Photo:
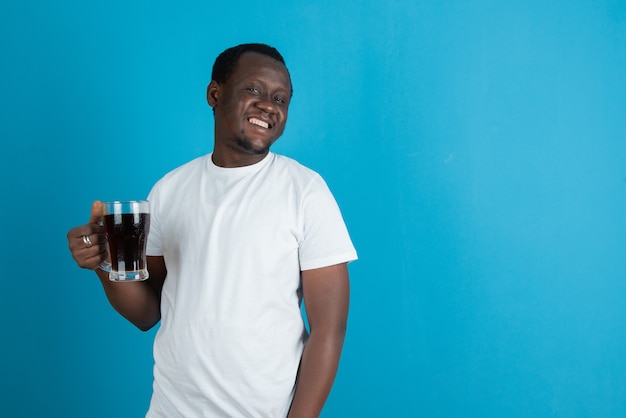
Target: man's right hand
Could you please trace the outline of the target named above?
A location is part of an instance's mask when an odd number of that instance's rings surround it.
[[[67,233],[68,245],[72,256],[78,265],[82,268],[93,270],[97,269],[104,261],[109,259],[108,246],[103,227],[101,225],[103,214],[103,203],[96,200],[92,204],[90,221],[87,224],[73,228]]]

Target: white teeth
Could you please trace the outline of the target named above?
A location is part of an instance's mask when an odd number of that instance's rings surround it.
[[[268,123],[263,121],[256,118],[250,118],[249,121],[252,124],[262,127],[266,129],[269,128],[269,124]]]

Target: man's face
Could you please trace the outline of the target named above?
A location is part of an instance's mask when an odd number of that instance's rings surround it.
[[[219,84],[212,80],[207,93],[208,102],[215,110],[216,147],[225,147],[229,153],[237,155],[265,155],[271,146],[283,133],[288,113],[288,108],[291,96],[291,83],[289,75],[284,65],[271,57],[253,52],[247,52],[240,57],[236,69],[226,82]]]

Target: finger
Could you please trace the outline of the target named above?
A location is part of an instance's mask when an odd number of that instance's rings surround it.
[[[68,237],[69,248],[72,256],[79,265],[79,266],[89,268],[93,263],[89,260],[96,259],[96,268],[98,263],[108,257],[108,247],[105,235],[99,232],[89,233],[89,227],[94,225],[85,225],[82,229],[83,233],[78,233],[74,236]],[[75,230],[80,231],[81,229],[75,227]]]
[[[88,246],[82,236],[87,236],[92,243],[101,242],[105,240],[102,227],[96,224],[91,223],[89,224],[83,225],[73,228],[67,232],[67,236],[68,242],[70,245],[70,247],[75,246]],[[98,236],[102,234],[102,237]]]
[[[101,223],[104,212],[104,205],[101,201],[97,200],[93,202],[91,210],[91,216],[89,222],[89,224],[99,224]]]
[[[82,248],[72,252],[72,256],[76,262],[81,268],[92,269],[96,269],[102,262],[108,258],[108,252],[102,247],[96,247],[92,247]]]

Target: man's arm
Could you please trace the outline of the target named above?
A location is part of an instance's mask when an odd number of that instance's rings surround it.
[[[150,329],[160,321],[160,301],[161,291],[166,274],[166,270],[163,257],[147,257],[148,271],[150,276],[147,280],[138,282],[113,282],[108,279],[109,273],[105,272],[100,269],[96,270],[108,299],[113,308],[124,317],[142,331],[146,331]]]
[[[160,301],[161,289],[167,273],[163,257],[148,257],[147,261],[150,278],[145,281],[124,283],[109,281],[109,273],[99,269],[100,264],[109,258],[106,239],[103,228],[100,224],[102,213],[102,202],[96,201],[92,206],[90,221],[86,224],[72,229],[67,233],[68,245],[74,259],[80,267],[95,271],[101,282],[110,303],[118,312],[141,330],[148,330],[160,320]],[[92,244],[87,247],[82,236],[89,236]]]
[[[296,382],[296,388],[294,397],[288,418],[299,418],[318,417],[325,403],[335,378],[346,331],[349,301],[349,280],[347,263],[302,272],[303,296],[310,328],[310,337],[305,346]]]

